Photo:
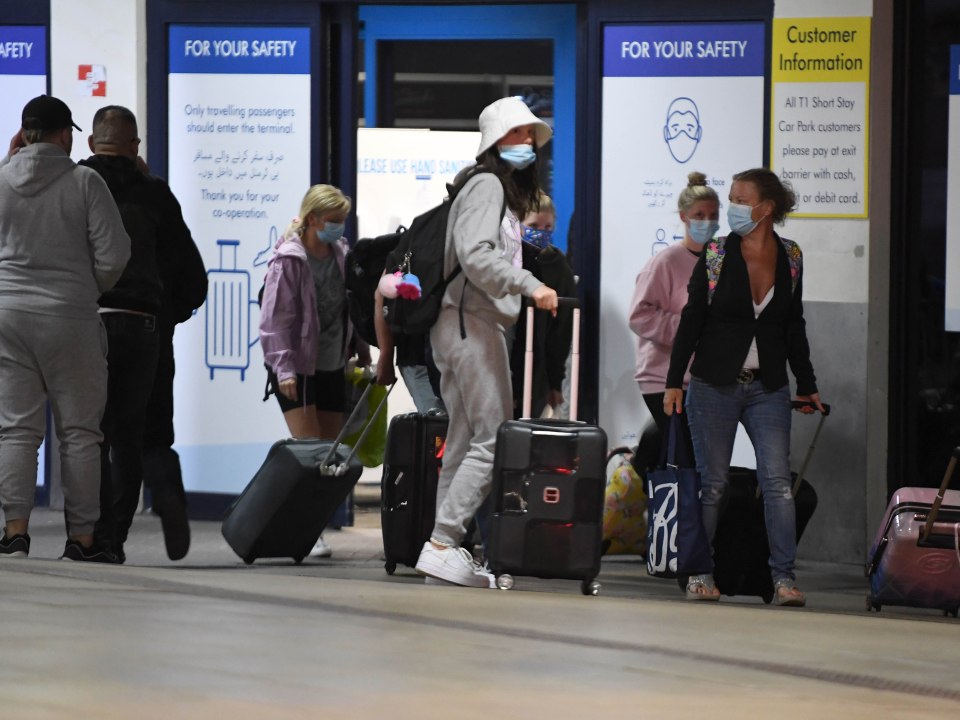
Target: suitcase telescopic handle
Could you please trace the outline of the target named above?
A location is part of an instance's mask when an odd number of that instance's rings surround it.
[[[821,431],[825,418],[830,414],[831,408],[830,404],[823,404],[824,409],[821,415],[812,439],[805,456],[796,480],[793,485],[791,494],[795,497],[801,485],[813,455],[819,435]],[[798,410],[806,408],[818,409],[815,403],[808,401],[792,401],[791,405],[794,410]],[[760,499],[761,493],[759,483],[756,492],[756,497]]]
[[[794,484],[792,492],[795,497],[803,480],[814,452],[819,435],[822,429],[825,418],[830,414],[831,408],[829,404],[823,404],[824,409],[820,417],[812,439],[805,456],[796,480]],[[795,409],[801,409],[805,407],[811,407],[816,409],[816,405],[808,401],[794,401],[792,404]]]
[[[572,328],[571,361],[570,420],[576,420],[578,415],[580,358],[580,308],[579,299],[575,297],[558,297],[558,308],[573,308]],[[533,347],[534,317],[535,307],[531,298],[525,298],[526,310],[526,329],[524,367],[523,395],[522,418],[531,419],[532,411]]]
[[[938,515],[948,486],[956,469],[957,464],[960,459],[960,446],[953,449],[953,451],[933,505],[927,517],[926,523],[922,529],[920,540],[922,542],[927,540],[932,530],[934,524]]]
[[[368,398],[375,384],[371,378],[366,386],[361,396],[347,420],[343,425],[326,456],[317,466],[321,474],[339,476],[345,473],[350,462],[362,446],[376,419],[385,406],[395,384],[388,386],[387,391],[368,421],[361,434],[351,449],[350,453],[343,462],[335,466],[329,464],[334,457],[346,434],[347,430],[354,420],[367,404]]]

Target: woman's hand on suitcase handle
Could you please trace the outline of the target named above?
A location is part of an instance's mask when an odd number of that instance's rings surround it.
[[[821,402],[819,393],[814,393],[810,395],[797,395],[792,403],[792,407],[804,414],[811,414],[817,411],[821,412],[825,416],[830,415],[830,406]]]
[[[297,383],[296,378],[289,378],[279,382],[279,391],[283,396],[292,401],[297,401]]]
[[[538,287],[533,293],[531,298],[538,309],[551,311],[552,316],[556,316],[558,305],[558,297],[556,291],[544,284]]]
[[[379,385],[388,386],[396,383],[396,376],[394,366],[393,353],[381,353],[377,363],[376,382]]]
[[[663,406],[665,414],[668,416],[672,415],[675,411],[681,415],[683,411],[683,401],[682,403],[683,392],[681,388],[667,388],[664,393]]]
[[[549,389],[547,396],[547,404],[554,410],[560,407],[564,401],[562,391],[554,389]]]

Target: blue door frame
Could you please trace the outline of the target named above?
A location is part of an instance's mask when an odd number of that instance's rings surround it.
[[[382,41],[415,40],[553,40],[554,95],[553,178],[553,197],[558,213],[554,241],[560,248],[566,249],[569,220],[574,208],[576,89],[576,34],[577,12],[574,4],[540,4],[535,5],[415,6],[360,6],[361,36],[365,42],[364,55],[366,79],[364,90],[364,109],[368,127],[376,127],[377,109],[377,42]]]

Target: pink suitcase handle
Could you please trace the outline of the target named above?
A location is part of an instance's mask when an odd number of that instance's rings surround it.
[[[576,420],[578,413],[579,385],[580,351],[580,311],[578,298],[560,297],[558,301],[558,308],[573,307],[573,330],[571,352],[570,420]],[[522,417],[529,420],[532,413],[533,346],[534,316],[535,308],[531,300],[527,297],[526,325]]]

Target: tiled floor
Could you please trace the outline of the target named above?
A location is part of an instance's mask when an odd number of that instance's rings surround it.
[[[35,512],[31,560],[0,562],[0,710],[4,718],[237,718],[575,718],[960,718],[960,622],[929,611],[864,612],[862,572],[859,567],[805,564],[798,570],[810,607],[798,610],[764,606],[759,600],[725,598],[720,604],[686,603],[674,582],[648,578],[635,558],[605,560],[600,597],[583,597],[576,582],[519,579],[511,592],[426,586],[407,568],[390,578],[383,571],[377,513],[359,512],[356,527],[327,533],[334,558],[297,565],[278,561],[245,566],[222,541],[217,523],[193,523],[194,545],[185,562],[171,563],[164,557],[157,519],[138,516],[124,567],[82,565],[52,560],[62,549],[63,520],[56,512]]]

